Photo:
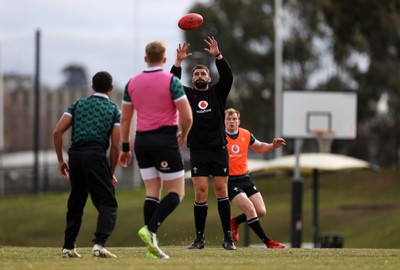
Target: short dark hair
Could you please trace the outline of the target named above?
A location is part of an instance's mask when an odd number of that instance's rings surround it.
[[[111,89],[113,82],[112,76],[107,72],[105,71],[100,71],[95,74],[92,79],[92,87],[94,91],[104,93],[108,92]]]
[[[202,69],[206,70],[207,74],[210,75],[210,72],[207,66],[199,64],[200,65],[196,65],[192,70],[192,76],[194,72],[194,71],[198,69]]]

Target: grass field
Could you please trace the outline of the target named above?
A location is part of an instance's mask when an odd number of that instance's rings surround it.
[[[197,270],[227,270],[238,269],[242,270],[267,269],[305,269],[309,270],[316,269],[332,270],[349,269],[383,269],[387,270],[400,269],[400,249],[394,249],[277,249],[241,248],[235,251],[226,251],[221,248],[211,247],[198,251],[188,250],[182,247],[170,246],[164,249],[172,258],[168,260],[150,259],[144,258],[145,248],[110,248],[111,251],[118,255],[118,259],[104,259],[92,257],[89,248],[80,248],[81,258],[60,258],[60,248],[0,247],[0,269],[14,270],[31,269],[49,270],[54,269],[78,269],[83,270],[96,269],[119,270],[135,269],[146,270],[181,270],[186,269]]]
[[[65,224],[65,215],[68,193],[43,194],[39,195],[3,197],[0,201],[0,269],[175,269],[230,269],[238,267],[238,269],[400,269],[400,200],[400,170],[385,170],[380,173],[365,171],[325,174],[320,174],[319,203],[320,232],[335,231],[344,235],[344,249],[296,249],[272,250],[244,247],[242,242],[237,243],[238,250],[233,252],[224,251],[221,247],[222,234],[214,195],[211,191],[208,202],[209,208],[206,229],[206,249],[201,251],[190,251],[185,248],[191,241],[194,233],[193,216],[193,188],[188,182],[186,197],[177,209],[165,222],[158,232],[161,247],[172,257],[167,261],[144,259],[144,245],[137,236],[137,231],[143,224],[142,212],[144,193],[143,189],[117,189],[117,198],[119,202],[118,216],[116,228],[106,246],[120,257],[116,260],[105,260],[93,258],[90,253],[91,240],[95,229],[96,212],[89,199],[86,207],[82,227],[78,237],[77,246],[83,257],[79,259],[61,259],[60,254]],[[289,176],[276,178],[255,178],[256,184],[263,195],[269,212],[261,221],[268,235],[278,242],[290,243],[291,188],[292,180]],[[302,238],[303,242],[311,242],[312,206],[311,178],[306,176],[303,180],[303,225]],[[256,244],[261,242],[250,232],[250,242]],[[243,239],[245,225],[241,228],[241,239]],[[231,212],[236,215],[239,211],[233,207]]]
[[[400,170],[386,170],[379,173],[368,171],[346,172],[320,175],[319,202],[319,232],[338,232],[344,235],[344,248],[400,248],[400,203],[399,199],[400,189]],[[27,246],[58,247],[62,245],[65,222],[66,203],[69,193],[56,193],[39,195],[6,197],[0,198],[0,246]],[[268,235],[275,240],[286,243],[290,242],[291,194],[291,176],[278,178],[258,178],[254,180],[262,193],[269,213],[261,221]],[[136,234],[143,222],[142,212],[144,193],[144,189],[117,189],[117,197],[119,204],[116,228],[107,245],[117,247],[131,247],[143,245]],[[186,196],[180,206],[165,222],[158,232],[161,245],[185,246],[190,243],[194,234],[193,207],[193,187],[188,183],[186,190]],[[207,245],[220,246],[222,235],[214,193],[210,192],[208,203],[209,207],[206,229]],[[302,242],[312,242],[312,194],[310,177],[305,177],[303,187],[303,219]],[[94,230],[97,213],[89,199],[85,211],[82,227],[77,242],[78,247],[90,245]],[[255,235],[250,232],[250,243],[260,243]],[[240,213],[236,208],[232,207],[232,214]],[[240,226],[242,236],[246,226]],[[237,246],[243,246],[242,240]]]

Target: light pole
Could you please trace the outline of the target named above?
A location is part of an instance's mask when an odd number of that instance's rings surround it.
[[[4,96],[5,98],[4,91],[4,79],[2,67],[2,51],[1,42],[0,44],[0,196],[4,196],[5,194],[5,187],[4,170],[5,170],[3,161],[4,153]]]
[[[282,64],[282,45],[281,26],[281,22],[282,22],[281,18],[282,0],[275,0],[275,22],[274,26],[275,34],[275,78],[275,137],[277,138],[281,137],[282,129],[282,76],[281,72]],[[276,158],[282,156],[282,148],[279,148],[274,151]]]
[[[40,104],[40,30],[37,30],[35,40],[35,74],[34,97],[35,104],[34,109],[34,150],[34,160],[33,181],[33,193],[39,193],[39,162],[40,140],[40,116],[39,112]]]

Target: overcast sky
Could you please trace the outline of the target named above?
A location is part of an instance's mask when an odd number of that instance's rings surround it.
[[[82,66],[86,69],[89,80],[94,73],[100,70],[107,70],[113,75],[116,86],[123,87],[130,77],[143,69],[145,65],[143,58],[145,44],[150,41],[157,40],[164,40],[167,45],[167,70],[175,61],[175,50],[179,43],[183,41],[183,31],[176,26],[180,17],[187,13],[190,7],[197,2],[205,3],[209,0],[71,0],[0,0],[0,68],[5,73],[12,72],[25,75],[33,75],[34,69],[35,31],[40,30],[41,36],[41,70],[40,77],[43,84],[53,87],[59,86],[63,82],[62,69],[69,64],[77,64]]]

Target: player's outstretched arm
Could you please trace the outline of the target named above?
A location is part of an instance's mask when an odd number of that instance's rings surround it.
[[[253,145],[250,146],[251,149],[255,152],[259,154],[267,153],[272,151],[286,144],[284,139],[282,138],[274,138],[272,142],[272,143],[261,142],[257,140],[256,141]]]

